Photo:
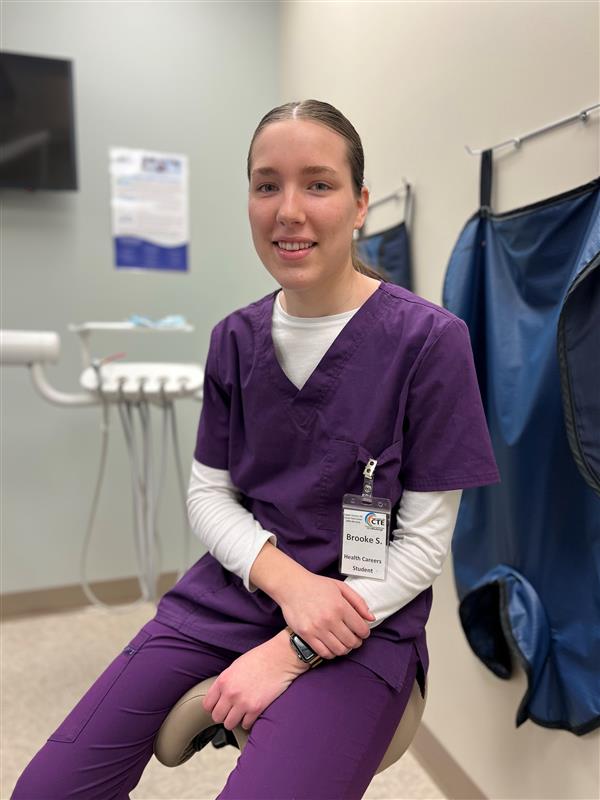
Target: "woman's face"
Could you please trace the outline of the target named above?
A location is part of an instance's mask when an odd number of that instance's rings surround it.
[[[286,120],[266,125],[256,139],[252,148],[249,196],[249,217],[254,245],[261,260],[271,275],[284,289],[299,290],[316,286],[341,277],[345,271],[352,271],[351,244],[354,229],[362,226],[367,211],[368,191],[363,188],[360,200],[354,194],[344,138],[325,126],[308,120]]]

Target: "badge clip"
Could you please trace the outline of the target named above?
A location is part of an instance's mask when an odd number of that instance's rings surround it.
[[[362,501],[365,503],[372,503],[373,493],[374,474],[377,463],[377,459],[369,459],[363,473],[364,478],[362,496]]]

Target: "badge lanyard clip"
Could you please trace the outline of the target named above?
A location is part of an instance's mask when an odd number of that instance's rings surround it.
[[[377,459],[369,459],[369,460],[363,472],[364,479],[363,483],[362,502],[371,504],[373,500],[373,492],[374,474],[377,463]]]

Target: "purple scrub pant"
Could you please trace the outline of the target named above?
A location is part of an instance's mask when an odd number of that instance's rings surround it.
[[[186,691],[202,680],[222,672],[240,654],[211,645],[204,644],[152,619],[110,664],[30,762],[16,784],[12,800],[110,800],[123,800],[137,784],[153,752],[153,741],[166,715]],[[417,669],[415,655],[400,691],[395,690],[369,668],[343,657],[329,660],[299,676],[255,721],[247,743],[217,800],[332,800],[362,798],[384,754],[406,707]],[[202,786],[197,786],[198,796],[202,796]]]

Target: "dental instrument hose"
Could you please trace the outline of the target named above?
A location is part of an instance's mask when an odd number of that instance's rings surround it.
[[[83,590],[91,604],[99,608],[124,611],[144,602],[156,602],[158,591],[158,579],[161,569],[162,555],[158,526],[159,499],[165,484],[169,426],[170,419],[178,487],[184,512],[183,567],[177,574],[177,581],[184,574],[188,566],[191,534],[186,511],[186,493],[178,438],[174,402],[168,398],[164,389],[166,379],[161,381],[160,387],[163,416],[161,444],[161,460],[157,485],[153,469],[152,432],[149,403],[144,391],[144,380],[140,384],[140,400],[136,402],[129,401],[123,394],[124,377],[119,380],[117,406],[121,420],[130,460],[133,509],[134,543],[141,597],[131,603],[120,605],[107,604],[100,600],[92,590],[86,577],[86,566],[92,531],[96,516],[107,457],[109,430],[109,403],[104,393],[101,365],[116,358],[112,356],[102,360],[94,359],[92,363],[97,379],[97,389],[102,405],[102,426],[103,441],[99,472],[97,480],[81,558],[81,581]],[[134,425],[133,408],[138,408],[141,429],[142,449],[142,464],[140,464]],[[159,556],[155,563],[155,552]]]
[[[101,365],[112,359],[110,357],[103,360],[93,359],[92,364],[97,376],[97,389],[102,405],[102,421],[101,425],[102,441],[102,446],[99,470],[82,550],[80,564],[80,573],[82,589],[92,606],[117,612],[126,611],[146,601],[143,596],[132,603],[120,605],[107,604],[98,598],[90,587],[86,577],[86,566],[90,540],[97,511],[101,488],[103,480],[107,456],[109,437],[109,405],[102,388]]]
[[[134,540],[136,556],[138,564],[138,579],[144,600],[148,601],[153,600],[156,593],[153,584],[152,576],[149,576],[148,559],[148,538],[145,531],[145,522],[147,518],[147,485],[139,466],[132,411],[132,403],[123,398],[122,384],[119,388],[120,399],[118,406],[130,459],[133,508]],[[142,437],[144,432],[142,420]]]

